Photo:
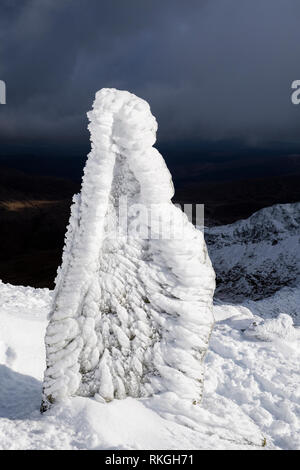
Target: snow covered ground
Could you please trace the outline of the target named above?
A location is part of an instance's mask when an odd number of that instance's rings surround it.
[[[206,360],[206,375],[203,405],[182,403],[172,392],[155,398],[115,400],[109,404],[102,404],[93,399],[77,397],[56,406],[43,415],[39,413],[42,379],[45,366],[44,335],[51,296],[51,292],[46,289],[37,289],[11,286],[0,282],[0,449],[300,449],[300,363],[299,359],[300,343],[300,331],[292,325],[291,317],[279,316],[280,313],[292,314],[296,325],[300,289],[283,289],[272,297],[257,302],[249,301],[242,305],[216,304],[214,310],[216,321]]]

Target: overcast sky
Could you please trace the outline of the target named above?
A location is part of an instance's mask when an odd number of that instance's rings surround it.
[[[128,90],[148,100],[159,124],[159,141],[174,144],[178,141],[200,143],[210,141],[237,139],[251,146],[263,146],[281,143],[300,142],[300,106],[291,105],[291,82],[300,78],[300,0],[60,0],[0,0],[0,78],[7,83],[7,105],[0,105],[0,139],[11,146],[27,142],[61,143],[67,146],[88,141],[86,111],[90,109],[95,92],[102,87],[114,87]]]

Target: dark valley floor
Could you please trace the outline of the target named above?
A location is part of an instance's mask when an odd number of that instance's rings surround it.
[[[0,279],[11,284],[53,288],[57,268],[60,263],[66,227],[69,218],[72,195],[80,190],[80,182],[69,179],[27,173],[2,166],[0,170],[0,221],[1,225],[0,238]],[[299,174],[228,181],[190,181],[187,176],[177,181],[173,170],[176,192],[173,202],[205,204],[205,225],[210,226],[227,224],[246,218],[259,209],[279,203],[296,202],[300,200]]]

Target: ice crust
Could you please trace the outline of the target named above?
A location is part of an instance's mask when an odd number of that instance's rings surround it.
[[[157,125],[147,102],[128,92],[111,89],[102,89],[97,93],[93,108],[88,114],[92,146],[84,171],[81,193],[75,196],[65,242],[62,265],[57,275],[55,292],[45,339],[47,367],[45,371],[43,393],[43,409],[47,409],[50,404],[70,396],[94,396],[100,401],[109,402],[115,398],[146,397],[165,392],[173,392],[181,399],[197,402],[201,400],[203,384],[203,362],[213,325],[212,302],[215,285],[215,277],[202,233],[194,228],[182,211],[172,204],[171,199],[174,193],[172,179],[162,156],[154,147]],[[176,237],[160,238],[160,224],[167,224],[170,219]],[[128,209],[125,230],[120,223],[120,201],[126,197]],[[145,218],[144,209],[151,210],[151,218]]]

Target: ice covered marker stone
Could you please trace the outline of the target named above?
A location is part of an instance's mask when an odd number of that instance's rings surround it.
[[[172,204],[173,188],[171,176],[161,155],[154,147],[157,125],[147,102],[128,92],[114,89],[102,89],[97,93],[93,108],[88,114],[92,146],[85,168],[80,194],[74,197],[61,266],[58,272],[52,306],[45,338],[46,350],[46,369],[44,378],[42,410],[46,410],[54,402],[76,395],[94,397],[106,401],[130,397],[145,397],[165,392],[173,392],[180,398],[196,403],[201,399],[203,382],[203,361],[213,324],[212,306],[215,278],[202,233],[191,224],[183,212]],[[125,199],[127,207],[125,214],[120,209]]]

